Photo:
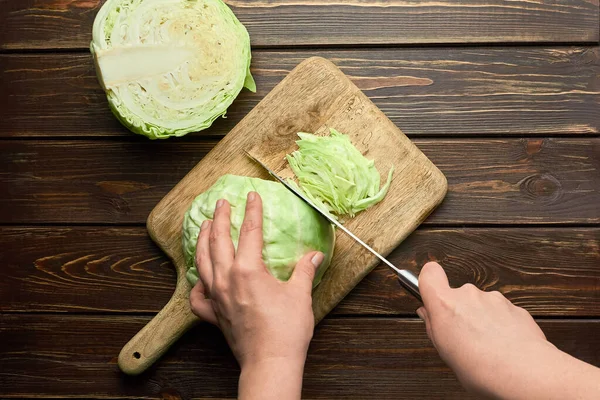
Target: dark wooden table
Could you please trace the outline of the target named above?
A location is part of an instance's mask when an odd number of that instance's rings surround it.
[[[129,378],[119,373],[115,361],[120,348],[169,300],[176,279],[171,264],[149,238],[143,225],[150,210],[255,104],[301,60],[315,54],[331,59],[438,165],[448,178],[449,192],[444,204],[390,257],[393,262],[417,270],[429,259],[443,263],[454,285],[472,282],[482,288],[498,290],[534,315],[551,341],[564,350],[595,365],[600,365],[600,61],[598,0],[530,1],[475,0],[431,2],[406,1],[236,0],[229,3],[251,34],[257,93],[242,92],[226,119],[217,121],[211,129],[177,140],[153,142],[127,132],[111,114],[96,78],[89,50],[92,22],[103,0],[0,0],[0,397],[179,398],[234,398],[238,368],[221,335],[213,326],[199,326],[179,341],[159,363],[141,377]],[[388,269],[379,266],[317,328],[306,366],[305,398],[434,399],[465,399],[466,394],[431,346],[414,311],[418,304],[401,290]]]

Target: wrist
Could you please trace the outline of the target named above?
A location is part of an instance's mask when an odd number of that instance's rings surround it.
[[[248,357],[240,365],[242,373],[246,370],[254,370],[272,368],[280,368],[286,370],[301,370],[302,372],[306,358],[306,353],[302,354],[271,355],[264,355]]]
[[[482,374],[476,374],[474,379],[467,379],[471,385],[464,385],[470,392],[483,398],[496,399],[522,400],[536,398],[553,398],[541,395],[555,382],[560,382],[559,376],[555,376],[556,357],[560,352],[549,342],[545,340],[523,343],[517,348],[512,348],[508,346],[499,358],[489,360],[488,368],[481,368]]]
[[[253,346],[257,349],[253,350],[248,350],[242,353],[238,359],[239,364],[242,369],[250,367],[254,368],[265,365],[276,366],[280,364],[292,366],[303,366],[307,356],[308,344],[304,345],[300,343],[296,343],[292,344],[273,341],[267,344],[263,340],[263,344],[259,346]]]
[[[242,400],[272,400],[285,398],[286,399],[300,399],[301,395],[303,372],[306,355],[302,357],[298,356],[276,356],[259,358],[246,361],[241,367],[241,373],[239,381],[239,388],[238,398]]]

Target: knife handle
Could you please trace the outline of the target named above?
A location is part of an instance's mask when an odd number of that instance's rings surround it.
[[[408,270],[401,269],[397,274],[398,279],[402,286],[418,300],[422,303],[422,299],[420,294],[418,281],[418,277]]]

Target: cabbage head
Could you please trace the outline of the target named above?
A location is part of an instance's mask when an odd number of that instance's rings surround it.
[[[193,286],[199,278],[195,264],[195,257],[197,240],[202,222],[213,218],[216,201],[222,198],[227,200],[231,205],[231,236],[236,249],[245,212],[247,194],[252,191],[259,193],[263,201],[263,232],[264,244],[262,252],[264,262],[272,275],[282,281],[287,281],[291,275],[296,264],[307,252],[316,250],[324,253],[325,258],[318,270],[313,285],[317,286],[330,263],[334,252],[335,237],[334,227],[327,220],[278,182],[249,177],[230,175],[224,175],[208,190],[196,197],[184,216],[183,229],[183,248],[186,264],[188,268],[187,277]]]
[[[98,78],[106,93],[111,110],[120,121],[133,132],[155,139],[183,135],[208,128],[215,119],[223,115],[244,86],[254,92],[256,87],[249,70],[251,57],[249,34],[226,4],[219,0],[108,0],[101,8],[94,21],[91,51],[94,56]]]

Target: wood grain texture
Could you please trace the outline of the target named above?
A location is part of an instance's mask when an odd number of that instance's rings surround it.
[[[383,0],[369,3],[357,0],[329,1],[301,0],[227,0],[228,4],[250,33],[253,46],[263,47],[274,46],[323,45],[460,43],[535,42],[597,42],[599,37],[598,28],[598,0],[573,0],[557,2],[551,0],[507,2],[501,0],[428,2],[424,3],[405,0]],[[86,49],[89,45],[94,17],[102,4],[103,0],[5,0],[0,3],[0,20],[4,21],[0,39],[0,49],[42,49],[69,48]]]
[[[244,90],[230,108],[227,119],[218,119],[212,127],[197,134],[189,134],[186,140],[208,136],[223,136],[267,94],[295,66],[310,55],[319,55],[332,60],[408,136],[546,135],[551,134],[597,135],[600,131],[600,53],[599,47],[569,47],[549,48],[527,47],[501,47],[497,48],[444,48],[390,49],[280,52],[258,51],[253,52],[252,70],[258,89],[256,95]],[[0,105],[0,137],[58,137],[135,136],[119,124],[110,111],[105,97],[97,81],[91,56],[67,54],[41,54],[37,55],[0,55]]]
[[[3,249],[0,259],[0,312],[99,312],[114,313],[157,312],[166,304],[174,290],[176,278],[174,270],[167,257],[150,239],[144,227],[2,227],[0,231],[0,242]],[[514,303],[525,308],[536,316],[572,317],[577,316],[591,317],[600,315],[600,228],[421,228],[408,237],[388,258],[397,265],[417,272],[425,262],[434,260],[443,264],[454,287],[469,281],[486,290],[500,290]],[[380,266],[362,280],[332,313],[338,315],[413,315],[418,304],[399,287],[391,272],[386,267]]]
[[[214,146],[215,142],[150,142],[142,138],[132,141],[70,141],[0,140],[0,223],[24,224],[47,223],[69,224],[74,223],[145,223],[149,213],[160,200]],[[429,225],[460,224],[518,224],[541,223],[600,224],[600,139],[529,138],[488,140],[460,139],[417,139],[413,142],[438,166],[448,179],[449,191],[444,203],[424,222]]]
[[[221,334],[213,327],[201,325],[191,331],[169,351],[165,357],[144,375],[133,378],[119,374],[116,365],[116,356],[123,342],[147,322],[148,317],[3,315],[0,321],[0,342],[7,344],[0,349],[0,396],[42,397],[147,398],[232,398],[236,396],[238,368]],[[424,325],[420,320],[378,319],[328,319],[318,326],[309,351],[305,372],[303,399],[470,399],[450,371],[439,358],[426,336]],[[600,328],[598,320],[540,321],[546,336],[561,349],[592,364],[600,365],[600,335],[595,334]]]

